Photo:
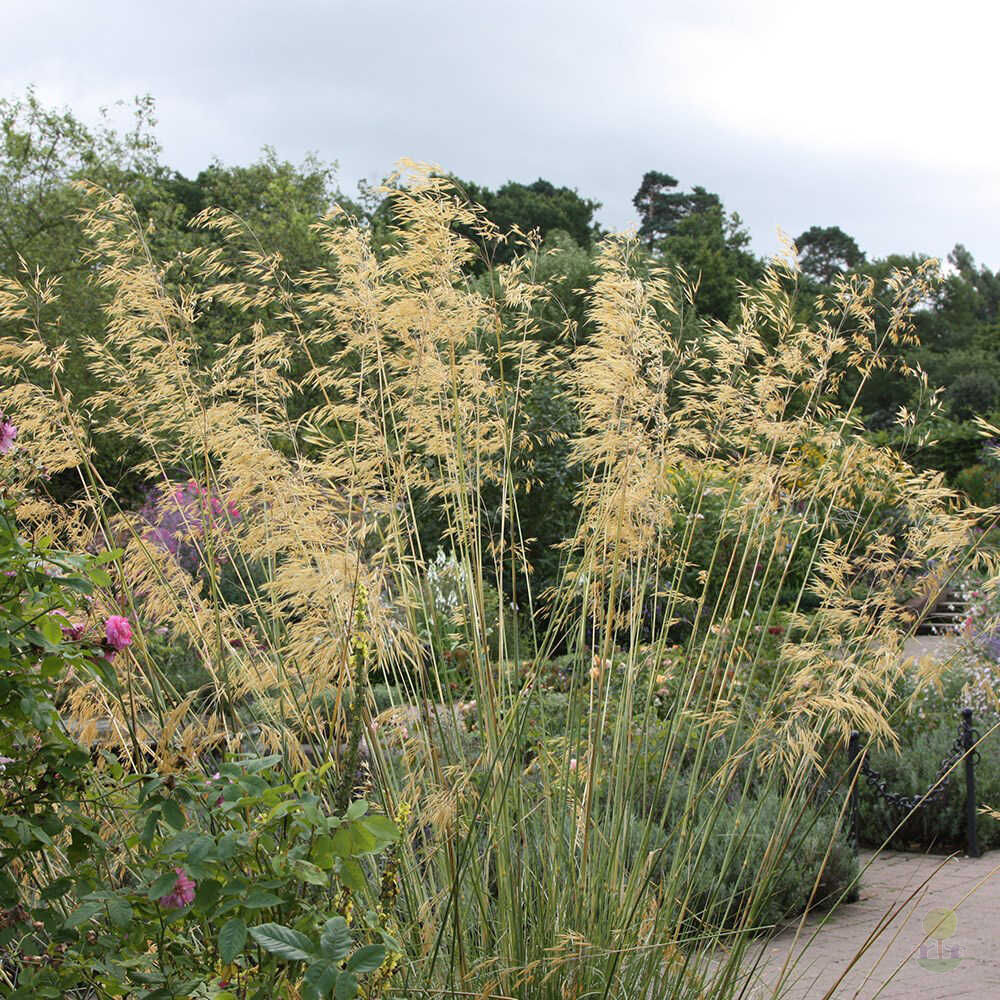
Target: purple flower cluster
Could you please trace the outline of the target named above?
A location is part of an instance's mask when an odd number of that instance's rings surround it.
[[[10,452],[18,432],[17,426],[0,410],[0,454],[6,454]]]
[[[138,515],[149,526],[143,535],[145,541],[174,555],[185,569],[195,574],[205,560],[201,542],[208,530],[224,530],[241,520],[242,515],[232,502],[226,503],[192,479],[183,484],[166,484],[150,491]]]

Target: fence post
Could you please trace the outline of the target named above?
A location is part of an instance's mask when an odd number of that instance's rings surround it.
[[[860,776],[861,755],[860,736],[858,731],[851,731],[848,750],[851,766],[850,807],[850,839],[856,855],[859,845],[859,816],[858,783]]]
[[[976,753],[974,749],[976,739],[972,724],[972,707],[962,708],[962,725],[961,729],[962,745],[965,750],[967,840],[967,856],[975,858],[980,856],[977,840],[976,815],[976,803],[974,761]]]

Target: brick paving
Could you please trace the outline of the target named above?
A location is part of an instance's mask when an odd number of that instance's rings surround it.
[[[976,859],[890,852],[875,857],[863,851],[859,902],[842,905],[830,914],[810,916],[798,934],[795,927],[787,929],[763,946],[762,962],[752,985],[743,995],[748,1000],[778,997],[794,1000],[938,1000],[1000,1000],[1000,850]],[[852,957],[863,951],[852,968]]]

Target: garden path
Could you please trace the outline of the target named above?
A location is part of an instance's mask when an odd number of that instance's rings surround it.
[[[778,995],[789,1000],[957,1000],[993,1000],[1000,997],[1000,850],[976,859],[886,851],[875,858],[869,851],[861,854],[862,875],[859,901],[809,918],[796,940],[796,927],[788,928],[764,946],[754,986],[743,995],[749,1000],[770,998],[784,963],[790,958],[786,972],[787,991]],[[854,966],[848,969],[852,959],[880,927],[884,927]],[[815,932],[815,937],[803,954],[804,945]],[[896,914],[886,927],[888,913]]]

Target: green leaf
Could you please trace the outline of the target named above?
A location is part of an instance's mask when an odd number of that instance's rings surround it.
[[[61,897],[67,893],[73,886],[73,880],[67,876],[64,876],[51,883],[42,891],[41,896],[45,900],[50,901]]]
[[[346,812],[346,819],[351,820],[358,819],[366,815],[369,809],[369,804],[364,800],[356,800],[350,804]]]
[[[328,835],[321,835],[316,839],[311,852],[312,860],[322,869],[328,871],[333,867],[335,859],[339,856],[335,849],[335,844],[332,838]]]
[[[377,845],[376,838],[365,830],[359,823],[354,823],[348,826],[341,827],[332,836],[335,853],[342,858],[353,857],[374,851]]]
[[[321,935],[320,946],[322,955],[329,960],[337,962],[345,958],[349,953],[353,944],[353,938],[345,919],[341,916],[337,916],[326,921]]]
[[[329,884],[329,876],[322,871],[318,866],[303,859],[295,859],[291,865],[293,873],[298,880],[310,884],[318,886],[325,886]]]
[[[259,945],[269,952],[290,961],[307,961],[314,957],[313,951],[314,945],[306,936],[290,928],[274,923],[266,923],[250,929],[250,934]]]
[[[163,802],[161,809],[161,813],[164,820],[172,827],[177,830],[183,829],[185,822],[185,817],[177,802],[172,799],[168,799]]]
[[[218,901],[221,894],[222,887],[218,880],[211,878],[201,881],[198,885],[196,891],[196,905],[203,909],[211,909]]]
[[[215,842],[213,838],[205,834],[199,834],[192,842],[188,850],[188,861],[197,863],[208,859],[213,853],[215,846]]]
[[[364,828],[380,842],[380,846],[395,842],[399,837],[399,831],[395,824],[387,817],[383,815],[371,815],[363,821]]]
[[[83,904],[70,914],[65,923],[65,926],[70,929],[76,928],[88,921],[98,913],[103,910],[104,905],[102,902],[92,901]]]
[[[40,675],[44,678],[48,679],[57,676],[62,672],[64,665],[62,657],[55,655],[51,655],[44,658],[41,664],[40,671]]]
[[[335,985],[340,974],[337,964],[326,961],[321,961],[311,965],[304,976],[302,996],[304,1000],[316,1000],[329,996]]]
[[[155,811],[149,814],[140,837],[140,841],[146,848],[150,847],[158,826],[159,820],[159,813]]]
[[[157,878],[148,889],[146,894],[148,899],[156,900],[170,893],[173,889],[177,880],[177,876],[175,872],[170,872],[162,875]]]
[[[359,863],[351,858],[341,860],[338,873],[339,878],[348,888],[357,893],[362,894],[365,892],[367,885],[364,873]]]
[[[53,617],[48,616],[40,620],[39,625],[41,631],[45,639],[52,645],[58,645],[62,639],[62,631],[59,622]]]
[[[262,889],[254,889],[249,892],[243,901],[243,905],[247,908],[252,909],[256,909],[265,908],[277,905],[283,901],[281,897]]]
[[[343,972],[337,979],[334,995],[335,1000],[352,1000],[357,996],[358,988],[358,984],[356,978],[348,972]]]
[[[353,973],[362,974],[374,971],[381,966],[385,958],[386,952],[384,947],[380,945],[369,945],[359,949],[351,956],[346,965],[347,970]]]
[[[110,918],[115,927],[122,929],[128,926],[132,920],[133,916],[133,911],[132,907],[127,900],[120,898],[113,898],[107,902],[107,906]]]
[[[219,932],[218,941],[219,952],[221,961],[225,964],[231,963],[237,955],[241,953],[245,945],[247,936],[247,926],[242,919],[234,917],[225,923]]]

